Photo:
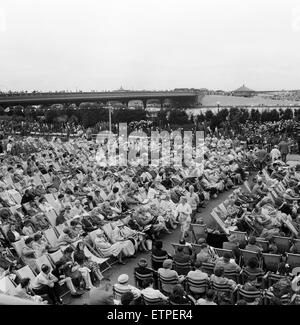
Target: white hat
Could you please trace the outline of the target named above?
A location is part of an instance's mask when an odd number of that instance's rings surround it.
[[[118,278],[118,280],[117,280],[119,284],[126,284],[129,280],[129,276],[126,274],[121,274]]]

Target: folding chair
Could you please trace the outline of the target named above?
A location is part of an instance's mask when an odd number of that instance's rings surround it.
[[[15,201],[16,204],[20,205],[21,203],[22,197],[19,192],[14,189],[10,190],[8,192],[11,197],[11,199]]]
[[[51,210],[45,213],[45,214],[47,218],[48,219],[50,224],[54,227],[56,226],[56,223],[57,215],[54,210]]]
[[[144,300],[145,305],[161,305],[163,304],[163,300],[159,298],[149,298],[142,294],[143,302]]]
[[[275,199],[277,199],[279,197],[277,193],[276,193],[274,189],[273,188],[270,192],[274,198]]]
[[[265,239],[256,238],[256,243],[263,249],[263,253],[264,252],[268,251],[269,244],[268,241],[263,240]]]
[[[7,238],[7,234],[10,228],[10,224],[2,224],[0,227],[0,229],[4,237],[9,241],[8,236]]]
[[[58,242],[58,238],[55,232],[54,227],[53,229],[52,227],[48,229],[43,232],[44,236],[48,242],[52,247],[57,247],[59,243]]]
[[[57,215],[59,214],[61,208],[60,203],[56,200],[52,194],[46,194],[45,197],[48,202],[54,209]]]
[[[238,246],[237,245],[237,244],[230,242],[223,242],[222,246],[223,248],[223,250],[231,251]]]
[[[121,297],[124,293],[132,291],[129,289],[123,289],[117,288],[114,284],[113,286],[113,293],[114,299],[119,300],[121,300]]]
[[[277,274],[272,272],[268,272],[266,275],[266,280],[268,288],[269,287],[273,285],[273,284],[277,282],[281,279],[285,278],[288,276]],[[288,278],[290,278],[289,275]]]
[[[241,248],[240,252],[241,250],[241,257],[244,265],[248,265],[249,260],[252,258],[257,258],[260,263],[260,257],[259,253],[253,252],[254,251],[242,250]],[[241,266],[241,262],[240,260],[240,264]]]
[[[240,242],[246,241],[247,234],[246,232],[234,231],[230,231],[230,234],[235,236],[238,240]]]
[[[92,242],[94,243],[95,240],[97,236],[97,234],[101,233],[103,232],[99,229],[97,229],[89,233],[89,236]]]
[[[232,280],[236,282],[237,283],[241,282],[240,281],[240,272],[234,270],[232,271],[228,271],[224,270],[224,277]]]
[[[45,253],[44,255],[43,255],[35,260],[35,263],[39,272],[41,272],[41,268],[44,264],[48,266],[49,266],[51,272],[53,269],[53,265],[50,260]]]
[[[223,257],[225,253],[227,253],[231,255],[231,257],[233,257],[233,253],[232,250],[226,249],[214,248],[215,253],[219,256],[217,257]]]
[[[26,204],[22,204],[23,208],[25,209],[27,213],[31,210],[31,206],[30,203],[24,203]]]
[[[9,276],[6,276],[0,279],[0,291],[1,291],[5,294],[13,296],[15,293],[16,284],[14,282]]]
[[[45,174],[41,177],[43,177],[46,183],[51,183],[51,178],[49,174]]]
[[[35,272],[27,265],[17,270],[16,271],[17,276],[21,279],[26,278],[28,278],[32,281],[30,282],[34,281],[34,280],[36,276]]]
[[[206,225],[196,224],[191,224],[192,232],[195,244],[196,242],[197,244],[197,240],[201,237],[205,237],[206,235],[207,227]]]
[[[193,250],[196,255],[201,251],[202,247],[201,245],[196,244],[192,244],[192,246]]]
[[[59,225],[54,227],[55,230],[58,236],[62,235],[63,233],[63,229],[66,227],[62,224]]]
[[[151,273],[143,274],[141,274],[136,271],[134,271],[134,275],[135,285],[137,288],[141,288],[141,284],[144,283],[142,282],[148,279],[153,279],[154,281],[154,271],[155,273],[154,269]]]
[[[246,283],[245,282],[249,277],[253,277],[263,279],[264,275],[265,277],[265,272],[261,270],[261,271],[254,273],[248,271],[247,268],[243,268],[240,273],[240,277],[242,281],[242,283]]]
[[[23,215],[23,212],[21,211],[22,207],[21,205],[13,205],[15,206],[11,206],[9,209],[11,212],[13,214],[17,212],[22,215]]]
[[[216,213],[215,211],[212,211],[211,214],[212,217],[217,224],[220,228],[225,234],[229,235],[230,233],[229,229],[227,229],[224,223],[221,219]]]
[[[275,245],[276,244],[279,253],[284,254],[285,252],[289,252],[290,248],[291,238],[289,237],[287,237],[273,236],[274,240]]]
[[[270,194],[272,193],[268,193],[267,197],[271,200],[274,205],[275,203],[275,201],[272,195]]]
[[[34,183],[36,186],[39,185],[43,185],[43,184],[39,175],[37,175],[39,174],[35,175],[32,177],[34,181]]]
[[[52,253],[48,253],[48,255],[54,265],[63,257],[63,254],[61,250],[60,249],[58,250],[57,251]]]
[[[11,176],[10,175],[6,175],[4,179],[4,182],[8,185],[9,185],[13,186],[14,184],[14,183]]]
[[[153,268],[156,272],[158,269],[158,268],[162,267],[163,263],[167,258],[168,260],[168,255],[159,256],[153,255],[153,252],[151,255],[152,270]]]
[[[216,283],[213,281],[211,283],[211,287],[215,292],[218,297],[223,293],[229,293],[230,295],[231,301],[233,301],[233,291],[231,285],[227,283],[226,284],[222,284]]]
[[[108,262],[109,258],[107,258],[99,257],[99,256],[96,251],[91,248],[87,243],[85,243],[84,248],[84,253],[86,257],[91,258],[92,261],[98,263],[102,272],[106,271],[106,270],[111,268],[110,264]]]
[[[178,278],[174,276],[175,277],[165,277],[159,274],[158,275],[158,287],[161,292],[166,295],[170,295],[172,293],[171,288],[168,292],[169,288],[166,292],[165,287],[166,285],[170,286],[171,285],[173,287],[178,284]]]
[[[287,263],[293,270],[293,268],[300,267],[300,254],[296,254],[288,253],[287,259]]]
[[[174,254],[176,254],[178,247],[182,247],[185,253],[189,255],[190,253],[190,248],[188,246],[180,244],[173,243],[171,244],[174,249]]]
[[[102,229],[105,233],[109,240],[112,240],[112,231],[113,231],[110,223],[108,223],[104,225],[103,224]]]
[[[203,263],[202,264],[202,271],[208,274],[209,275],[213,274],[215,265],[214,263],[209,263],[205,262]]]
[[[275,297],[272,291],[266,290],[264,294],[264,304],[266,305],[270,305],[272,300]],[[280,297],[280,301],[281,305],[290,305],[291,298],[289,294],[286,294]]]
[[[184,275],[186,276],[191,269],[191,262],[181,263],[174,260],[174,269],[178,274],[179,275]]]
[[[188,277],[186,279],[186,287],[187,293],[188,293],[195,297],[205,294],[208,288],[209,282],[209,281],[205,279],[201,280],[197,280],[191,279]]]
[[[243,299],[247,301],[259,298],[261,303],[261,301],[264,296],[263,291],[259,290],[255,291],[247,291],[242,288],[243,287],[238,287],[237,292],[237,298],[238,300]]]
[[[252,192],[250,188],[249,183],[250,182],[246,181],[244,182],[244,186],[249,193],[251,194]]]
[[[300,254],[300,239],[293,239],[294,249],[293,253],[298,254]]]
[[[273,254],[262,253],[263,263],[264,261],[264,266],[267,271],[270,271],[276,273],[278,269],[278,266],[281,261],[281,255]]]
[[[22,255],[22,251],[25,246],[26,246],[24,238],[22,237],[20,240],[12,243],[11,244],[18,256],[21,257]]]

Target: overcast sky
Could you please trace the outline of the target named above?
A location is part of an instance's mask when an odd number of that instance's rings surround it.
[[[300,89],[300,1],[294,0],[131,0],[0,0],[0,90],[77,90],[114,90],[122,87],[128,89],[172,89],[178,87],[187,87],[232,90],[244,84],[255,90],[282,89]]]

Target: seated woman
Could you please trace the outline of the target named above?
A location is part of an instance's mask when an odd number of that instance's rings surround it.
[[[176,204],[171,200],[171,196],[168,194],[161,196],[160,207],[160,208],[163,212],[163,216],[166,222],[167,226],[173,229],[176,229],[178,224],[177,220],[176,219],[176,214],[175,212],[176,208]]]
[[[127,230],[127,234],[122,232],[120,227],[112,223],[111,225],[112,231],[111,237],[112,243],[114,243],[121,242],[126,256],[134,256],[135,252],[135,241],[131,238],[127,239],[128,233],[128,231]]]
[[[228,284],[229,287],[231,287],[231,289],[235,289],[236,285],[237,286],[236,282],[231,279],[224,277],[224,269],[223,267],[219,267],[214,270],[214,274],[211,275],[210,280],[213,286],[213,283],[218,284],[220,284],[224,285]]]
[[[54,211],[55,211],[54,207],[49,203],[48,202],[45,197],[41,197],[38,202],[39,202],[39,207],[42,212],[48,212],[53,210]]]
[[[182,286],[183,285],[178,284],[173,287],[173,290],[169,298],[169,303],[172,305],[194,305],[196,301],[192,296],[187,295]]]
[[[166,233],[170,233],[166,225],[166,221],[165,220],[161,214],[156,204],[157,203],[151,203],[149,207],[148,205],[148,211],[153,217],[153,219],[151,221],[152,226],[152,230],[155,236],[157,237],[160,235],[161,231],[164,231]]]
[[[60,275],[64,275],[67,278],[71,278],[72,282],[76,289],[79,289],[83,287],[83,286],[87,289],[91,289],[92,286],[90,277],[88,273],[84,272],[82,272],[79,270],[81,267],[78,263],[74,261],[73,256],[74,250],[73,248],[69,246],[63,252],[63,257],[56,263],[56,267]]]
[[[13,224],[11,224],[7,233],[7,237],[10,242],[15,242],[19,240],[20,240],[21,236],[19,232],[16,230],[16,226]]]
[[[96,237],[94,242],[96,247],[99,251],[104,257],[108,257],[113,256],[118,258],[119,265],[120,264],[127,264],[123,261],[123,257],[127,255],[126,254],[124,248],[124,247],[121,242],[118,242],[111,244],[104,233],[102,233],[104,232],[98,233]]]
[[[21,255],[25,263],[25,264],[29,265],[32,269],[38,271],[37,266],[35,262],[36,258],[37,258],[36,253],[36,252],[33,248],[33,238],[30,237],[25,240],[25,246],[23,247]]]
[[[85,246],[84,242],[79,242],[76,247],[73,257],[74,257],[74,261],[78,263],[81,267],[86,267],[90,269],[92,273],[93,276],[99,281],[101,281],[103,277],[102,273],[101,273],[99,265],[91,260],[91,257],[86,257],[85,253],[84,252],[84,246]]]
[[[23,224],[22,232],[24,236],[28,236],[29,237],[31,236],[36,232],[33,224],[30,220],[25,220]]]
[[[74,238],[70,237],[72,236],[71,231],[69,228],[64,228],[63,231],[63,233],[59,236],[58,241],[58,245],[61,246],[66,246],[75,242],[79,239],[79,236],[78,236]]]
[[[131,240],[134,245],[135,249],[138,250],[142,251],[146,251],[148,250],[146,247],[146,239],[148,238],[146,234],[142,232],[131,228],[127,226],[127,225],[120,222],[117,226],[119,229],[119,234],[125,239]],[[147,247],[148,245],[150,243],[147,243]]]
[[[51,226],[49,221],[47,217],[42,213],[32,214],[30,210],[29,213],[30,217],[31,215],[31,219],[34,224],[36,232],[37,231],[42,231],[47,229]]]
[[[258,287],[259,286],[260,287],[262,283],[262,279],[265,273],[260,267],[259,269],[259,263],[257,259],[257,258],[254,257],[249,259],[247,267],[243,269],[243,275],[246,282],[249,279],[256,281]]]

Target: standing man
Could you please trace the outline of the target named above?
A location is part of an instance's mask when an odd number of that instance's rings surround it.
[[[289,154],[289,147],[287,142],[285,138],[282,138],[282,139],[279,144],[278,146],[281,154],[282,160],[285,164],[286,163],[286,159],[288,154]]]

